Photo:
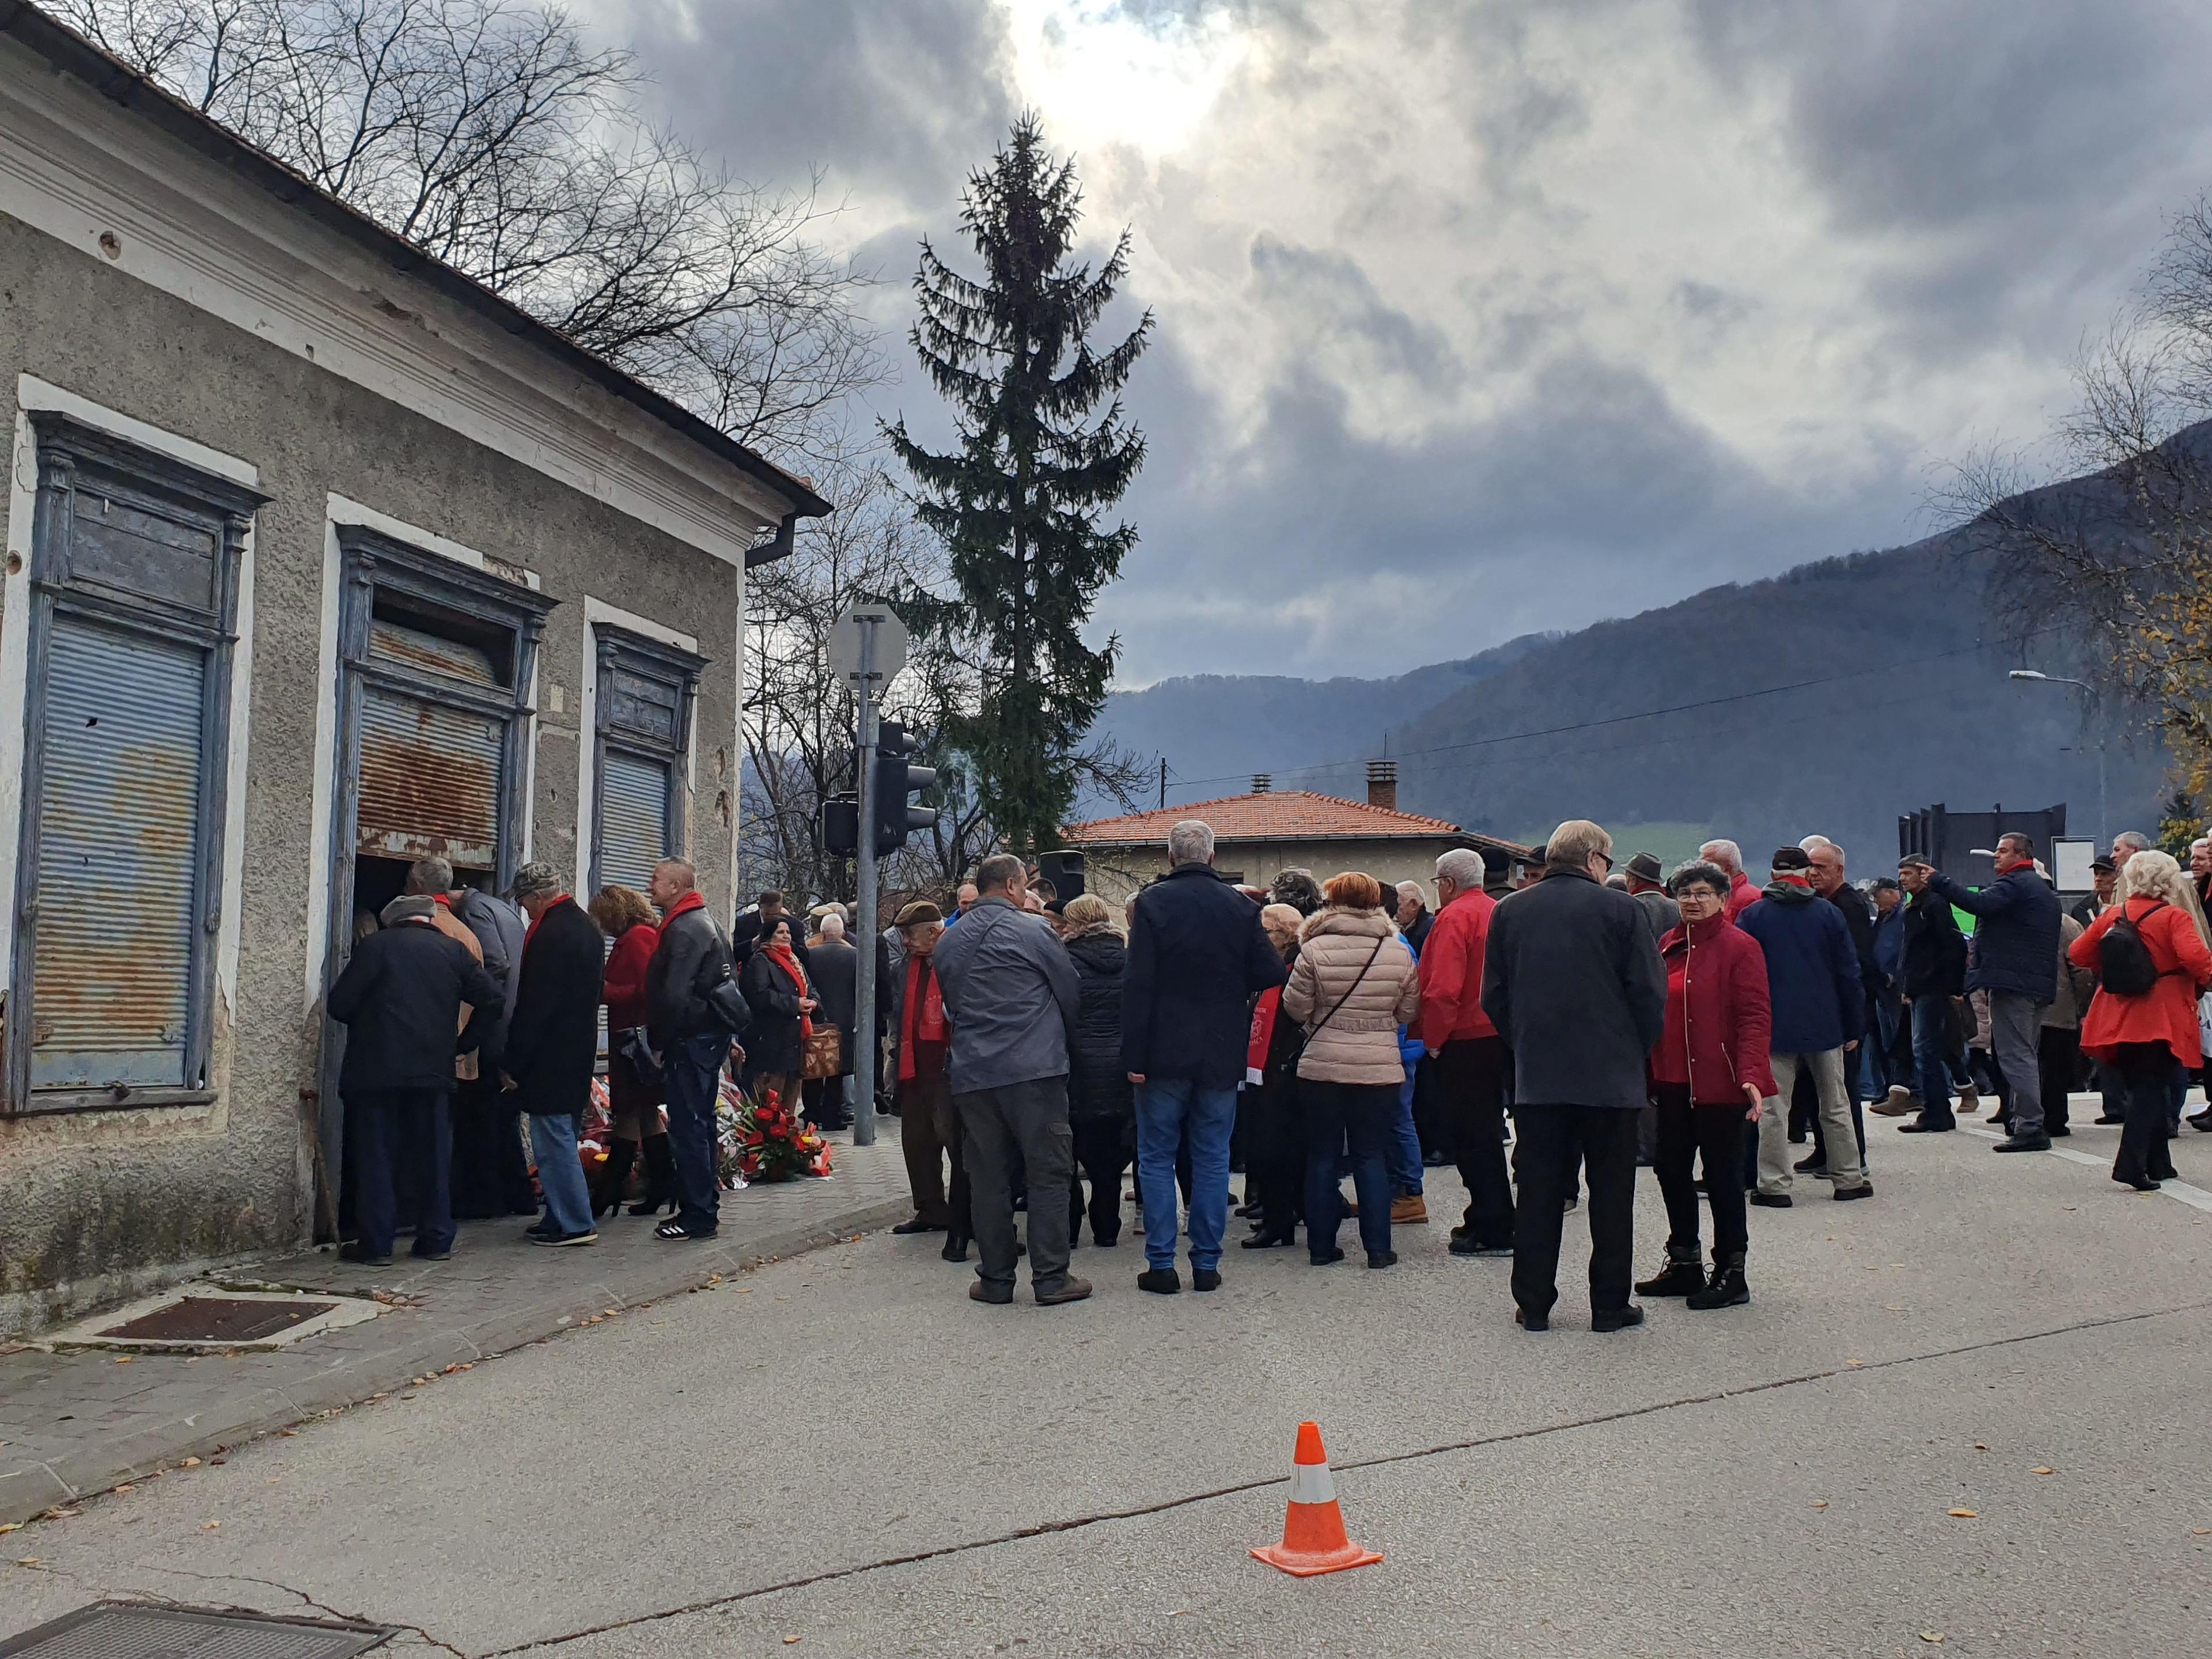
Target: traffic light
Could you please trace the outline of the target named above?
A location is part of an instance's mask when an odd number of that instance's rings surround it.
[[[828,798],[821,805],[822,833],[824,849],[834,857],[855,857],[859,848],[859,807],[857,797],[849,792]]]
[[[937,809],[909,804],[909,794],[934,787],[938,774],[932,769],[910,763],[909,757],[916,751],[915,741],[897,721],[880,721],[872,806],[875,821],[875,850],[878,857],[886,856],[904,845],[911,831],[930,828],[937,822]]]

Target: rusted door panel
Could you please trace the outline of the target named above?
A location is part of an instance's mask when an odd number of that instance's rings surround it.
[[[368,856],[399,859],[444,856],[459,869],[486,870],[497,868],[506,721],[375,685],[366,689],[362,703],[357,850]]]

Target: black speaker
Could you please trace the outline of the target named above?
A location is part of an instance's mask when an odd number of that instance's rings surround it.
[[[1062,850],[1040,854],[1038,860],[1040,876],[1053,883],[1058,900],[1062,903],[1085,894],[1085,856],[1080,851]]]

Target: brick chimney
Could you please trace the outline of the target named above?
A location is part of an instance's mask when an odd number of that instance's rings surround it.
[[[1397,769],[1395,761],[1378,758],[1367,763],[1367,801],[1370,806],[1392,811],[1397,810]]]
[[[1251,783],[1251,793],[1270,793],[1272,789],[1272,775],[1266,773],[1253,774]]]

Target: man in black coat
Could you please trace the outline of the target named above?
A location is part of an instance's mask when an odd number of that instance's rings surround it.
[[[1905,891],[1903,951],[1903,992],[1909,1006],[1915,1071],[1922,1110],[1913,1121],[1899,1126],[1904,1133],[1942,1133],[1955,1128],[1947,1058],[1954,1038],[1952,1000],[1964,993],[1966,955],[1966,940],[1948,903],[1931,888],[1934,869],[1927,860],[1912,854],[1899,860],[1899,880]],[[2056,952],[2053,949],[2052,967],[2055,982]]]
[[[2007,1152],[2050,1150],[2039,1083],[2039,1036],[2043,1012],[2055,998],[2063,914],[2055,887],[2037,870],[2031,837],[2021,832],[2008,832],[1997,837],[1994,861],[1996,878],[1983,889],[1971,890],[1945,874],[1934,874],[1928,885],[1936,895],[1978,918],[1975,953],[1966,987],[1988,994],[1992,1053],[2005,1080],[2011,1135],[1992,1150]]]
[[[533,861],[519,869],[510,891],[529,920],[502,1079],[526,1112],[545,1206],[544,1217],[526,1235],[535,1243],[554,1246],[587,1245],[597,1242],[589,1191],[579,1163],[578,1145],[598,1054],[598,1027],[605,950],[600,929],[570,896],[550,865]]]
[[[1611,837],[1594,823],[1577,819],[1559,825],[1548,843],[1545,878],[1500,902],[1491,917],[1483,975],[1482,1005],[1509,1049],[1521,1179],[1512,1285],[1519,1322],[1526,1331],[1544,1331],[1554,1301],[1565,1198],[1578,1157],[1587,1167],[1593,1252],[1590,1271],[1593,1329],[1605,1333],[1642,1323],[1644,1311],[1630,1304],[1637,1126],[1647,1098],[1646,1058],[1663,1031],[1667,977],[1644,912],[1632,896],[1602,884],[1611,864]]]
[[[1139,1176],[1144,1206],[1147,1264],[1139,1287],[1164,1294],[1177,1291],[1177,1153],[1188,1133],[1191,1174],[1188,1226],[1194,1288],[1209,1291],[1219,1284],[1218,1261],[1227,1221],[1230,1146],[1238,1090],[1245,1074],[1253,995],[1286,981],[1287,970],[1261,924],[1260,909],[1213,870],[1214,834],[1204,822],[1192,819],[1175,825],[1168,838],[1172,870],[1137,896],[1122,998],[1121,1058],[1135,1093]]]
[[[730,945],[708,914],[696,885],[696,868],[685,860],[668,859],[654,867],[647,895],[663,915],[658,946],[647,969],[647,1041],[662,1060],[671,1152],[676,1165],[681,1202],[677,1217],[655,1227],[655,1237],[671,1241],[712,1239],[718,1229],[720,1189],[715,1120],[721,1069],[743,1018],[742,1004],[717,991],[722,981],[734,980]]]
[[[1815,837],[1804,848],[1809,857],[1808,878],[1813,890],[1843,915],[1859,965],[1863,1011],[1859,1042],[1845,1057],[1844,1079],[1859,1153],[1858,1168],[1864,1170],[1863,1103],[1870,1080],[1878,1093],[1885,1085],[1876,1062],[1880,1047],[1878,998],[1881,978],[1875,951],[1875,908],[1871,900],[1847,880],[1844,850],[1825,837]],[[1821,1121],[1815,1104],[1807,1115],[1814,1144],[1811,1154],[1796,1166],[1799,1171],[1825,1177],[1827,1161]],[[1801,1069],[1795,1082],[1797,1096],[1807,1097],[1811,1086],[1808,1073]]]
[[[325,1000],[329,1017],[349,1029],[339,1085],[345,1113],[357,1121],[350,1143],[356,1156],[356,1241],[341,1253],[349,1260],[371,1266],[390,1265],[397,1224],[394,1175],[395,1151],[404,1139],[419,1159],[414,1255],[439,1261],[451,1254],[454,1234],[450,1206],[450,1105],[457,1055],[476,1048],[478,1029],[498,1018],[503,1008],[502,991],[465,947],[435,927],[432,896],[410,895],[385,907],[380,930],[360,941]],[[460,1024],[464,1004],[473,1011],[465,1030]]]

